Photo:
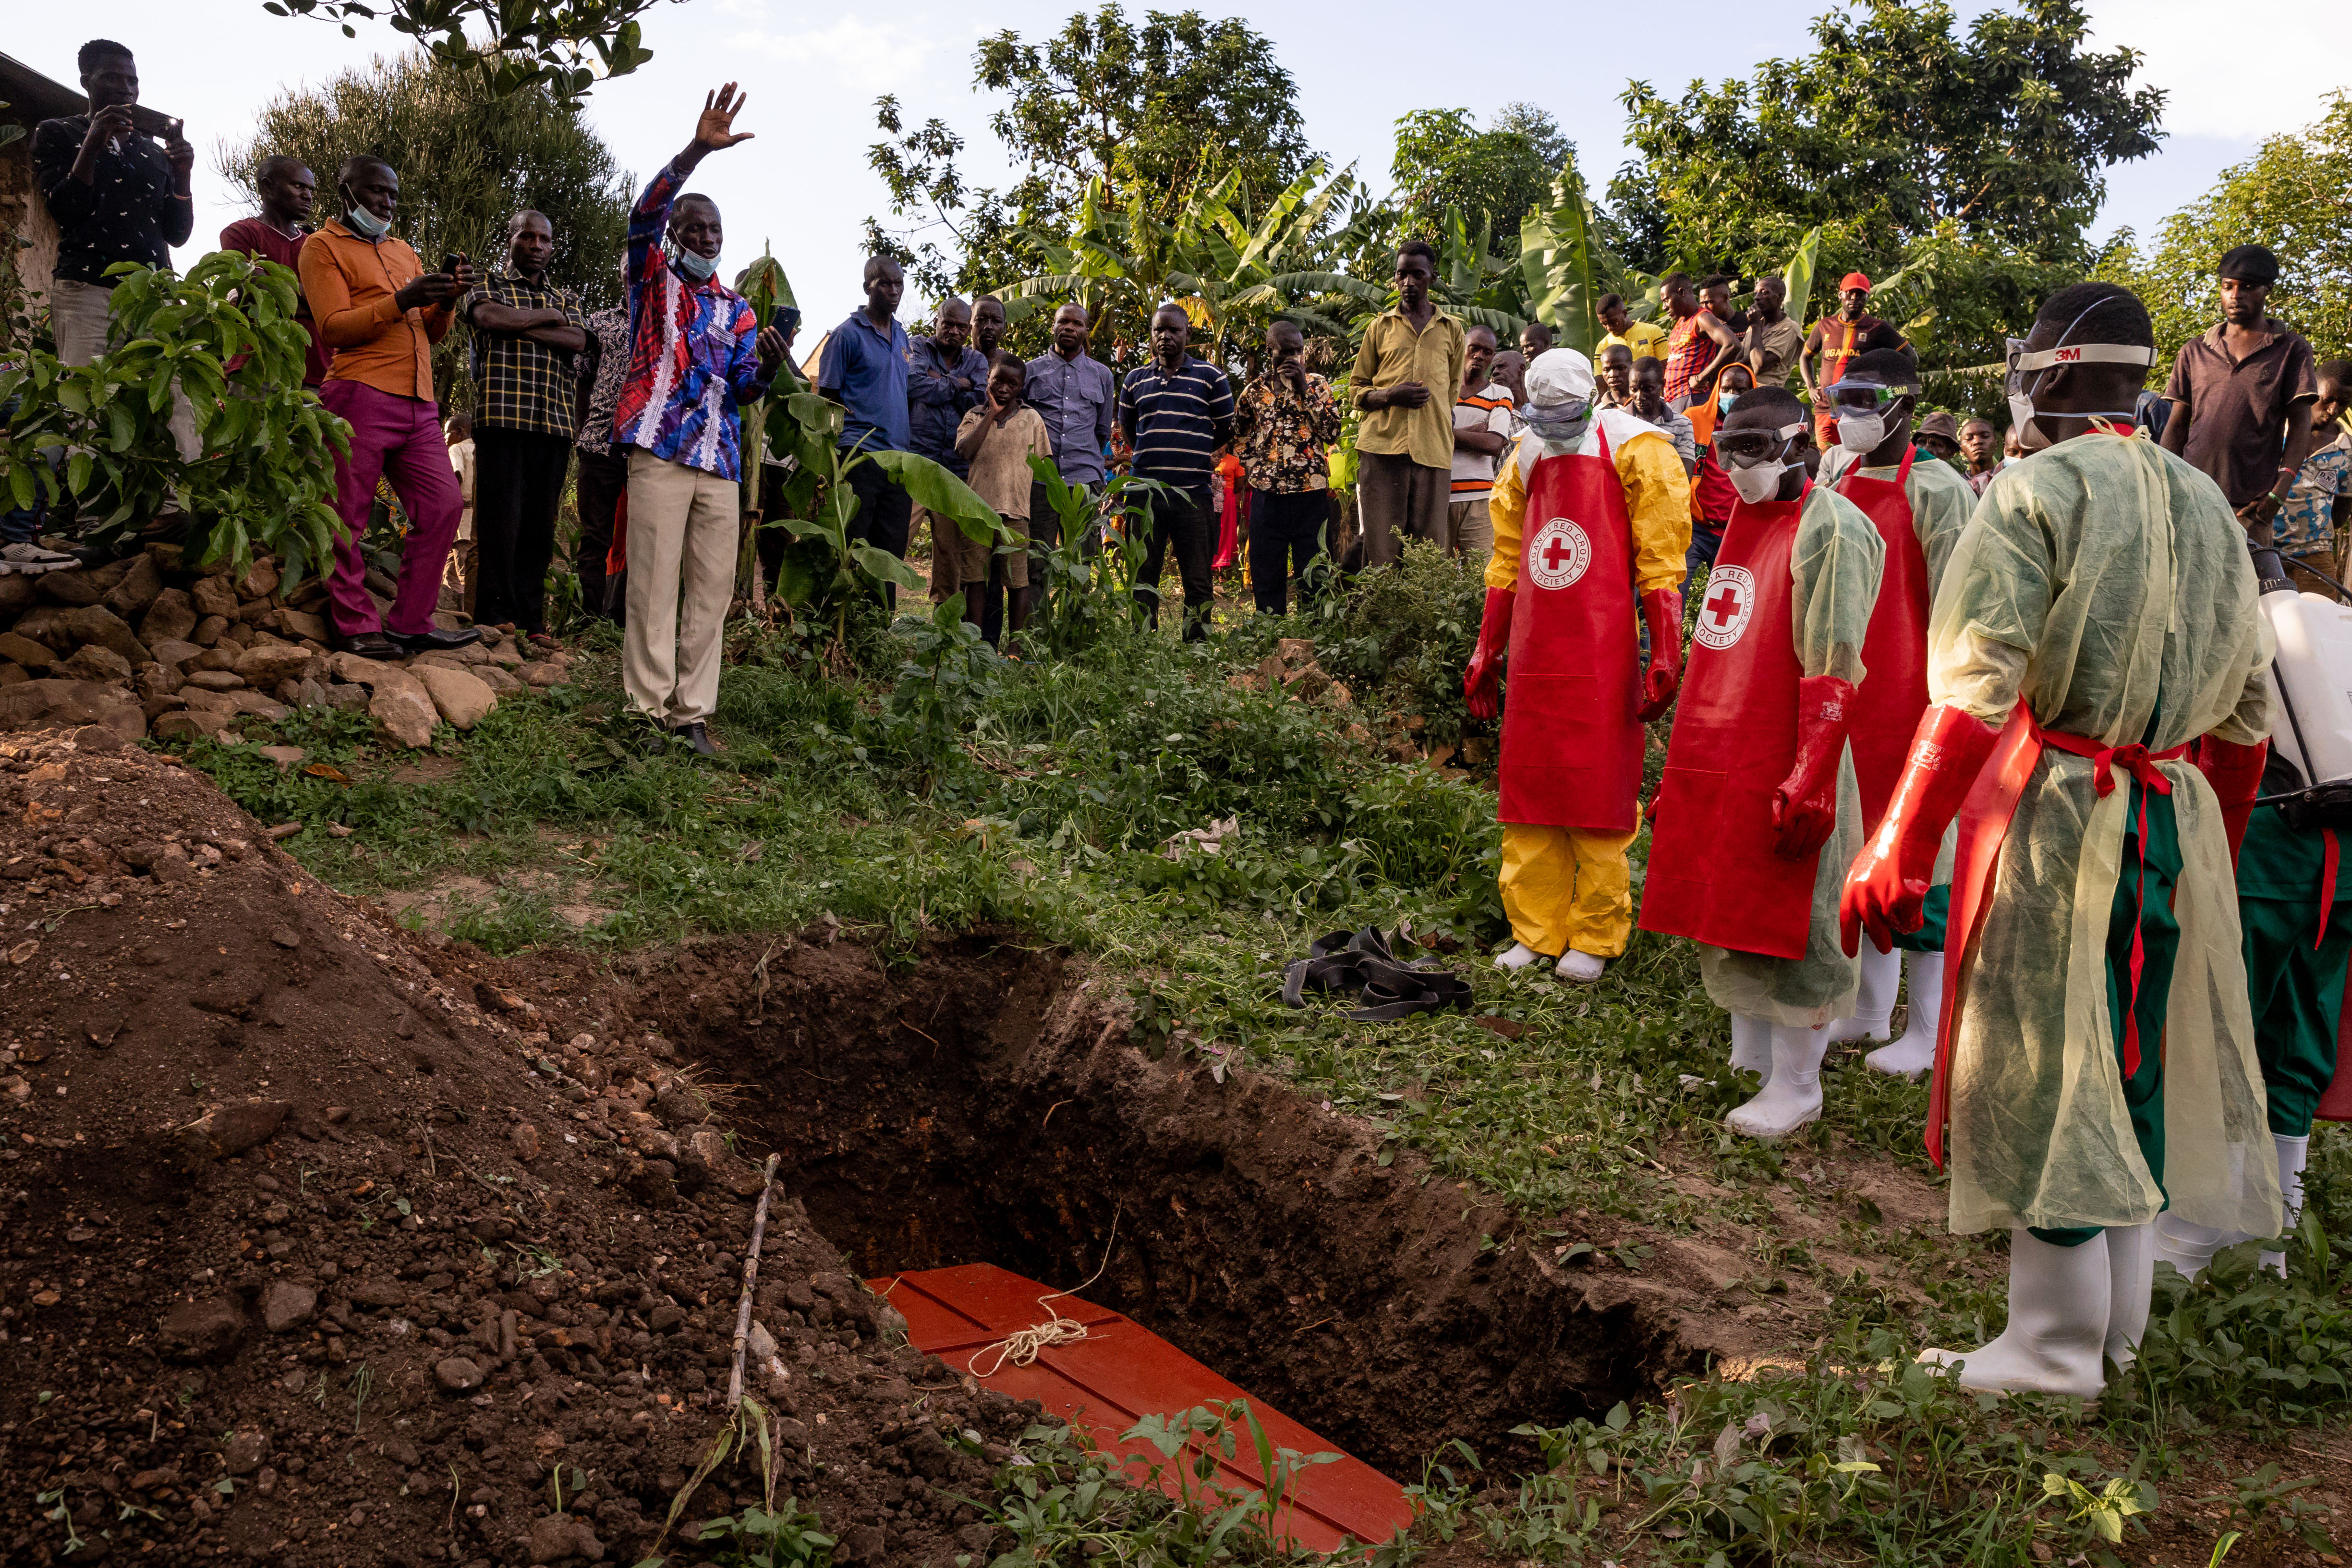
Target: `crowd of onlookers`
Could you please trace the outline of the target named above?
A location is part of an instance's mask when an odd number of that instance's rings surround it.
[[[782,374],[799,314],[786,309],[767,328],[717,273],[724,230],[717,205],[685,185],[701,158],[748,138],[731,128],[742,100],[731,85],[706,98],[692,141],[655,174],[629,216],[625,304],[591,312],[547,275],[562,237],[540,212],[515,213],[496,261],[422,258],[394,233],[402,196],[397,171],[364,155],[332,172],[340,216],[314,222],[320,174],[284,155],[258,166],[255,215],[227,226],[219,243],[297,270],[310,346],[303,381],[352,431],[334,479],[343,537],[330,573],[331,626],[341,647],[374,658],[463,644],[484,625],[548,639],[547,584],[563,496],[575,497],[580,608],[624,626],[624,678],[634,709],[703,752],[740,545],[741,413]],[[1394,258],[1395,305],[1369,322],[1347,378],[1351,411],[1308,363],[1299,328],[1274,321],[1255,375],[1236,392],[1224,369],[1193,353],[1194,322],[1181,303],[1160,305],[1124,375],[1093,354],[1088,310],[1072,302],[1054,311],[1046,351],[1025,360],[1003,349],[1008,312],[998,298],[942,300],[921,337],[899,324],[905,275],[887,256],[866,263],[863,306],[826,333],[813,360],[815,388],[841,406],[844,455],[908,451],[964,479],[1027,548],[995,548],[919,506],[884,462],[851,460],[852,538],[904,557],[928,533],[933,601],[958,595],[991,642],[1024,624],[1043,591],[1033,563],[1062,541],[1033,456],[1093,497],[1118,472],[1150,480],[1139,591],[1152,605],[1172,554],[1188,638],[1206,634],[1218,564],[1245,550],[1256,608],[1283,614],[1315,559],[1340,551],[1348,570],[1394,562],[1406,537],[1478,555],[1493,547],[1487,499],[1526,414],[1528,365],[1554,344],[1551,328],[1531,322],[1512,345],[1437,306],[1433,248],[1408,239]],[[2116,415],[2214,478],[2257,541],[2268,530],[2302,584],[2331,589],[2343,574],[2337,542],[2352,518],[2352,440],[2340,426],[2348,374],[2264,310],[2278,263],[2249,245],[2221,259],[2221,322],[2180,347],[2166,389]],[[1824,390],[1865,353],[1909,350],[1900,327],[1871,314],[1871,279],[1848,273],[1834,310],[1807,327],[1788,313],[1783,279],[1764,277],[1736,309],[1735,278],[1665,276],[1660,321],[1637,320],[1618,294],[1597,301],[1599,398],[1668,432],[1690,480],[1690,571],[1706,573],[1738,497],[1712,450],[1716,424],[1743,391],[1800,380],[1814,410],[1808,462],[1832,476],[1845,464]],[[126,47],[97,39],[79,53],[89,112],[42,122],[33,139],[37,175],[63,235],[48,306],[59,359],[85,364],[106,349],[111,266],[162,266],[192,232],[191,149],[173,121],[161,141],[138,130],[136,68]],[[1982,489],[2014,454],[1988,419],[1927,410],[1916,425],[1916,447]],[[359,547],[386,485],[407,520],[389,606],[367,591]],[[0,572],[44,572],[79,559],[40,544],[36,513],[0,517]],[[432,351],[460,320],[468,327],[471,411],[444,417]],[[183,455],[194,455],[195,424],[183,397],[171,424]],[[446,578],[472,625],[436,624]]]

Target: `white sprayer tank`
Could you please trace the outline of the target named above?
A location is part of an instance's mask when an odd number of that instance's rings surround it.
[[[2280,698],[2273,719],[2273,744],[2293,761],[2308,784],[2352,776],[2352,608],[2320,595],[2281,589],[2263,595],[2259,603],[2275,635],[2277,646],[2273,671]]]

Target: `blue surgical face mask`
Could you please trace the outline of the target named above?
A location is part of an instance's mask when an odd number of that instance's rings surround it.
[[[681,247],[676,249],[672,258],[676,268],[695,282],[708,280],[715,272],[718,265],[718,258],[708,258]]]
[[[347,212],[345,222],[356,234],[372,240],[383,237],[389,231],[390,222],[354,203]]]
[[[1717,399],[1719,412],[1727,415],[1740,395],[1738,390],[1727,389],[1719,392]]]

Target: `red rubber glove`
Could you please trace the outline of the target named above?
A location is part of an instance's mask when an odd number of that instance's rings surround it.
[[[1776,831],[1775,852],[1786,859],[1801,859],[1819,852],[1835,827],[1839,766],[1848,732],[1854,689],[1851,683],[1831,676],[1801,678],[1799,684],[1797,754],[1789,775],[1775,791],[1771,816]]]
[[[1649,634],[1649,655],[1643,676],[1643,703],[1636,715],[1638,722],[1647,724],[1661,716],[1673,701],[1678,690],[1683,668],[1681,642],[1683,606],[1679,590],[1668,588],[1643,592],[1639,600],[1641,614]]]
[[[2270,749],[2267,740],[2250,746],[2222,741],[2209,733],[2199,741],[2193,758],[2219,797],[2232,862],[2235,867],[2257,795]]]
[[[1927,708],[1915,734],[1914,744],[1881,825],[1850,869],[1841,898],[1841,943],[1849,956],[1858,953],[1860,934],[1866,929],[1874,945],[1882,954],[1892,950],[1894,933],[1917,931],[1924,921],[1924,904],[1944,836],[1996,746],[2000,731],[1955,707],[1942,705]]]
[[[1514,588],[1487,588],[1477,645],[1465,668],[1464,689],[1467,707],[1474,717],[1489,721],[1496,716],[1500,664],[1508,643],[1515,599]]]

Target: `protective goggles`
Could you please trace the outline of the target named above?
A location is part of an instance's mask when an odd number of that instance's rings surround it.
[[[1825,387],[1824,392],[1833,409],[1862,414],[1883,411],[1904,397],[1916,395],[1919,388],[1915,385],[1891,385],[1878,382],[1849,378]]]
[[[2030,351],[2024,339],[2006,339],[2006,392],[2012,395],[2022,394],[2026,376],[2063,366],[2084,364],[2153,365],[2156,356],[2154,348],[2099,342],[2066,345],[2042,351]]]
[[[1718,429],[1712,442],[1719,462],[1727,467],[1752,467],[1775,458],[1789,442],[1805,430],[1805,424],[1801,421],[1776,429],[1754,427]]]

